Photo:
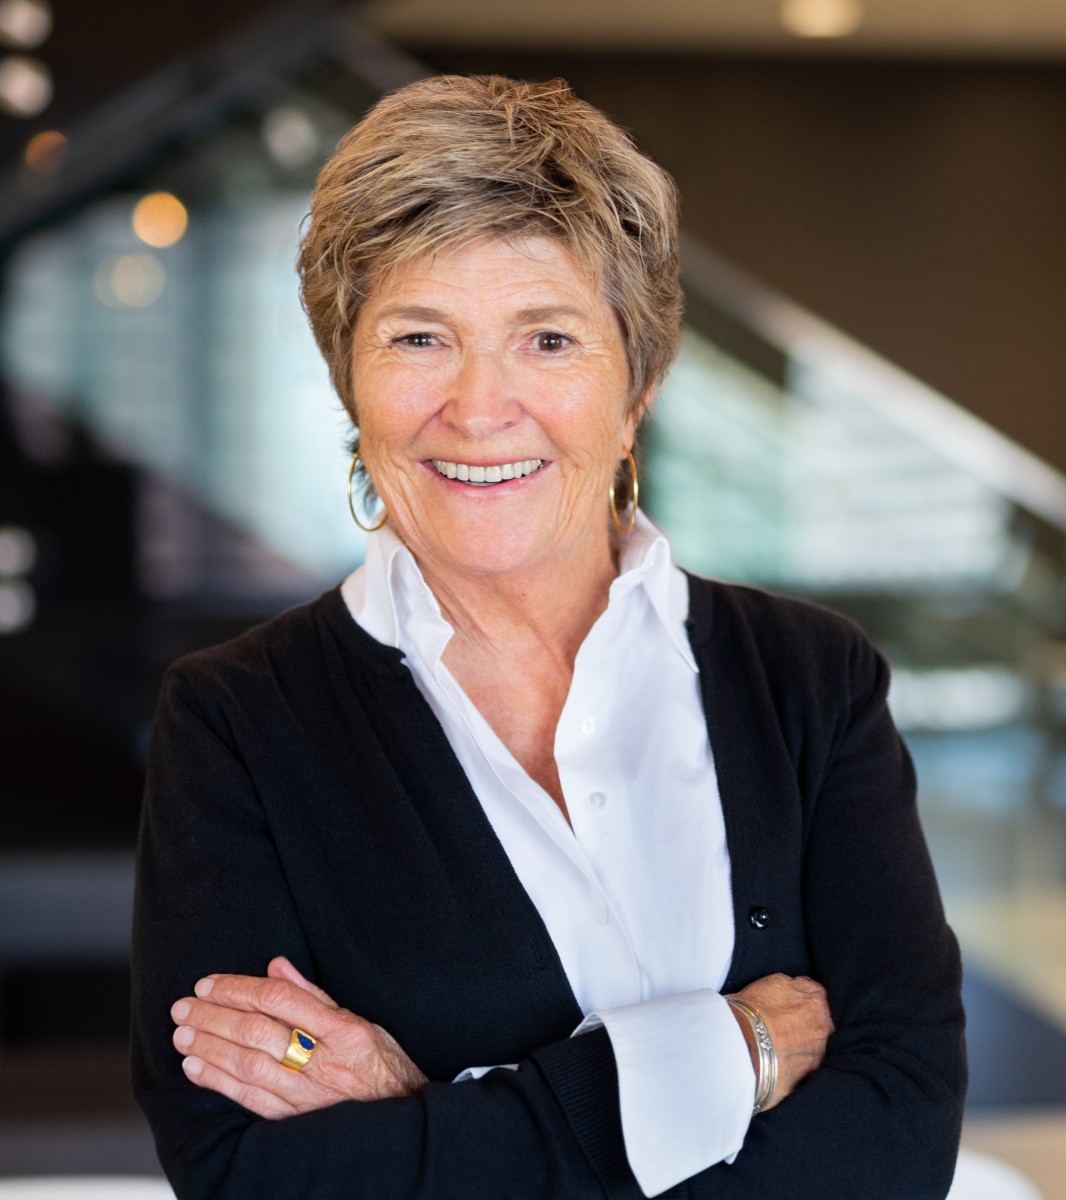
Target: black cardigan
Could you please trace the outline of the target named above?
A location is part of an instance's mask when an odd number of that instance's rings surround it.
[[[167,674],[154,731],[142,832],[134,940],[133,1044],[135,1093],[154,1129],[161,1160],[179,1198],[339,1200],[640,1197],[624,1156],[613,1057],[605,1031],[569,1038],[581,1015],[554,947],[400,654],[360,630],[336,589],[221,647],[182,658]],[[949,1189],[958,1142],[965,1077],[958,951],[943,913],[915,810],[913,768],[885,707],[887,668],[854,624],[817,608],[750,589],[691,578],[689,627],[718,775],[732,869],[736,940],[726,992],[772,972],[813,975],[827,986],[836,1025],[824,1065],[779,1107],[755,1118],[736,1162],[713,1166],[667,1194],[688,1197],[935,1200]],[[344,1006],[387,1028],[432,1081],[415,1097],[335,1107],[270,1123],[184,1080],[168,1007],[212,970],[263,975],[268,959],[281,952]],[[521,1067],[457,1086],[447,1081],[469,1065],[518,1061]]]

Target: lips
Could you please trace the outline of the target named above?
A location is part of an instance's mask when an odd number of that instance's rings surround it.
[[[521,478],[540,470],[543,464],[543,459],[535,458],[491,465],[462,463],[445,460],[433,460],[435,467],[440,475],[474,486],[486,487],[510,480]]]

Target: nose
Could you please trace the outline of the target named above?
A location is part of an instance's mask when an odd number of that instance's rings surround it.
[[[496,350],[485,348],[471,348],[464,352],[456,372],[449,382],[449,393],[441,415],[446,424],[472,438],[485,438],[508,428],[520,418],[520,407],[514,388],[514,380],[500,354]]]

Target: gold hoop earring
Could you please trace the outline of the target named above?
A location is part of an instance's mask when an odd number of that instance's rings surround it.
[[[636,463],[632,452],[626,449],[626,457],[632,476],[632,506],[630,516],[627,524],[623,526],[620,520],[616,503],[615,488],[613,483],[609,490],[609,503],[612,519],[615,527],[619,533],[628,534],[634,527],[639,504],[639,483]]]
[[[387,511],[383,513],[381,520],[375,525],[371,527],[365,526],[356,513],[353,497],[353,481],[355,470],[360,458],[360,452],[357,448],[353,456],[347,479],[347,496],[349,510],[353,520],[361,530],[367,533],[371,533],[380,530],[388,519]]]

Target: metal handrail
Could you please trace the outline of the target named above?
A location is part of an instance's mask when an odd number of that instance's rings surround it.
[[[913,434],[1016,505],[1066,532],[1066,476],[933,388],[813,314],[745,274],[687,236],[682,243],[683,275],[688,289],[720,309],[733,323],[742,325],[762,343],[764,359],[775,351],[779,361],[769,373],[781,385],[793,365],[811,368],[900,427]],[[749,356],[749,365],[760,369],[759,355]]]

